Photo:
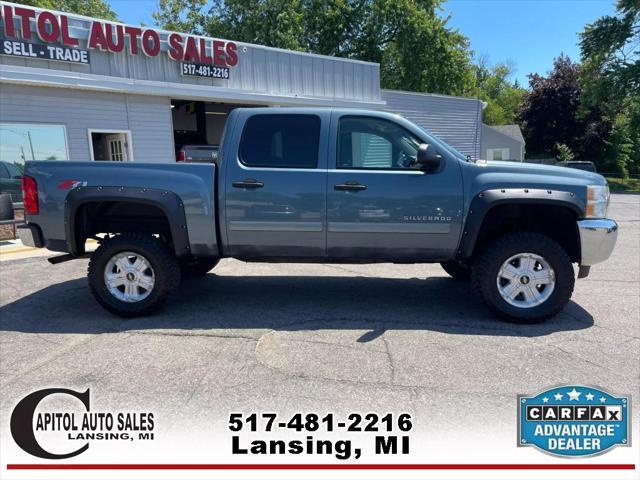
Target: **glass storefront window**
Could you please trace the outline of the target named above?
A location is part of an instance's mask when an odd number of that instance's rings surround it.
[[[25,161],[34,160],[68,160],[68,152],[66,139],[65,126],[59,125],[4,123],[0,123],[0,161],[12,164],[22,168]]]

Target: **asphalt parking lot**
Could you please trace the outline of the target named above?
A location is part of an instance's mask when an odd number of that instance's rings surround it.
[[[500,322],[491,316],[473,294],[468,284],[451,280],[438,265],[330,265],[250,264],[226,259],[204,279],[185,281],[178,295],[159,315],[126,321],[112,316],[99,307],[87,289],[85,259],[51,267],[43,256],[4,261],[0,264],[1,294],[0,323],[0,409],[3,419],[21,397],[42,386],[90,387],[102,405],[129,405],[133,398],[142,407],[156,410],[174,423],[178,417],[196,424],[208,418],[214,422],[223,421],[228,411],[387,411],[406,410],[430,420],[421,422],[424,428],[473,422],[479,394],[484,404],[495,406],[494,428],[514,428],[513,407],[517,393],[531,393],[562,383],[594,385],[640,397],[640,195],[613,195],[609,216],[620,222],[619,242],[611,260],[592,269],[591,277],[577,282],[572,302],[560,315],[544,324],[519,326]]]

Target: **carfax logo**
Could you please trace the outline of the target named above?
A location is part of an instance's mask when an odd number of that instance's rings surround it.
[[[552,455],[570,457],[599,455],[616,446],[631,446],[630,409],[630,396],[616,396],[598,388],[574,385],[554,387],[533,396],[518,395],[518,446],[533,446]]]

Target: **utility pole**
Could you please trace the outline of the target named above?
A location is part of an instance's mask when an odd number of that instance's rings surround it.
[[[32,158],[32,160],[36,161],[35,160],[35,157],[33,145],[31,135],[30,130],[27,130],[27,134],[29,141]]]

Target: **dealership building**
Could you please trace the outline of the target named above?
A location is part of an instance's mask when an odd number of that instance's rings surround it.
[[[175,138],[192,133],[212,145],[219,144],[228,113],[236,107],[275,106],[347,107],[382,110],[400,114],[435,133],[463,153],[475,159],[480,156],[482,103],[476,99],[384,90],[380,88],[380,67],[376,63],[304,53],[124,24],[0,1],[0,161],[13,163],[34,159],[157,162],[176,162]]]

